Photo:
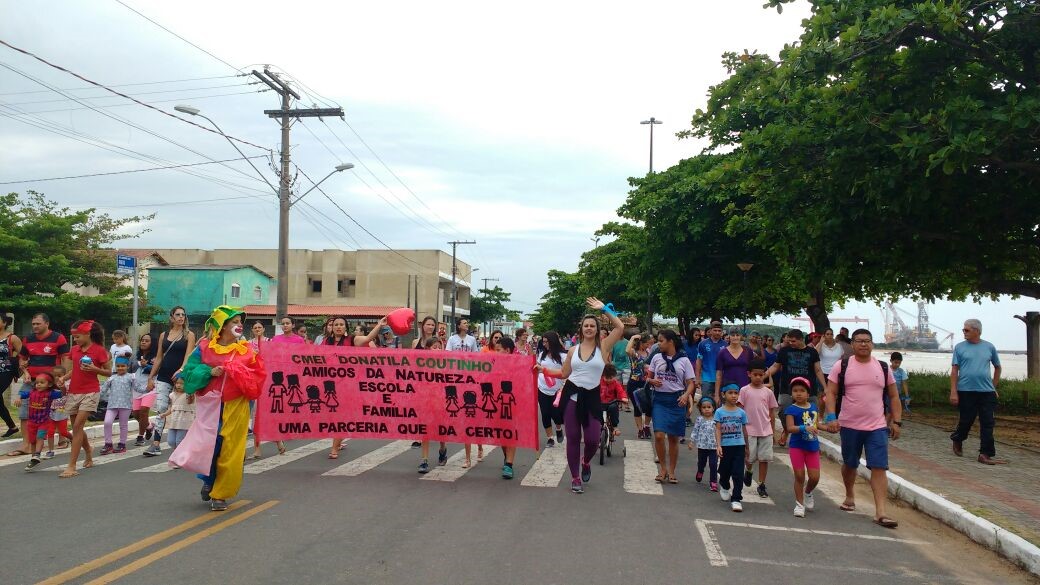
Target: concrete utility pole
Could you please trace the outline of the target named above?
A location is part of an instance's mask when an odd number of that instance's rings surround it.
[[[639,122],[642,125],[650,125],[650,137],[649,160],[649,172],[653,174],[653,129],[655,125],[663,124],[662,121],[658,120],[654,117],[649,117],[651,119]]]
[[[484,283],[483,289],[484,293],[485,298],[488,290],[487,285],[488,282],[497,282],[501,279],[497,278],[483,278],[481,279]],[[491,327],[490,326],[485,326],[484,331],[484,335],[486,336],[490,335],[490,331]]]
[[[290,138],[291,120],[295,118],[312,117],[344,117],[342,108],[291,109],[290,98],[301,99],[299,94],[282,81],[277,74],[265,69],[262,73],[252,69],[252,74],[281,96],[281,110],[264,110],[265,114],[274,119],[279,119],[281,128],[280,179],[278,192],[279,202],[279,236],[276,313],[277,320],[287,316],[288,296],[288,264],[289,214],[292,203],[290,199]]]
[[[476,241],[452,241],[448,242],[452,247],[452,288],[451,315],[452,327],[456,328],[456,314],[457,292],[457,277],[456,250],[458,245],[465,245],[476,244]]]

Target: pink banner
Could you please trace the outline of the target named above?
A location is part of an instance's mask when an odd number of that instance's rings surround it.
[[[534,357],[517,355],[280,344],[264,344],[260,352],[267,372],[267,381],[258,403],[254,430],[262,440],[339,437],[371,439],[435,440],[458,443],[477,443],[538,449],[537,392],[533,371]]]

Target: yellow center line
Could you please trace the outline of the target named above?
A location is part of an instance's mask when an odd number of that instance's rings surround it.
[[[85,585],[103,585],[111,583],[195,543],[203,539],[264,511],[278,504],[279,500],[271,500],[198,532],[164,548],[136,560],[126,565],[90,581]]]
[[[220,517],[211,511],[207,511],[206,513],[192,520],[188,521],[126,546],[105,555],[72,568],[64,572],[39,582],[37,585],[59,585],[64,583],[161,542],[190,529]],[[239,500],[229,505],[229,510],[240,508],[249,504],[251,500]]]

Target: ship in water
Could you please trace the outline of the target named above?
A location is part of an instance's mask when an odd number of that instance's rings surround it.
[[[917,305],[917,314],[915,315],[896,306],[891,302],[887,302],[882,310],[885,320],[885,343],[887,348],[894,349],[911,349],[937,351],[941,346],[945,349],[952,349],[953,341],[953,332],[944,329],[930,323],[925,301],[919,301]],[[910,326],[900,315],[901,312],[909,318],[915,319],[914,326]],[[937,329],[946,334],[941,340],[933,329]]]

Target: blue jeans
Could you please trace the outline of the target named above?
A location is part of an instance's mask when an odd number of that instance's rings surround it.
[[[168,445],[172,448],[176,448],[179,443],[184,439],[188,430],[186,429],[171,429],[167,431],[167,441]]]
[[[158,413],[164,412],[169,408],[170,402],[170,394],[172,390],[172,385],[168,383],[156,380],[154,384],[154,388],[156,392],[156,400],[153,409]],[[156,417],[153,427],[154,432],[153,439],[156,443],[160,442],[166,422],[166,418]]]
[[[979,420],[980,434],[980,453],[989,457],[995,457],[995,447],[993,435],[995,424],[996,392],[988,391],[984,392],[976,391],[958,391],[959,405],[959,422],[955,431],[950,437],[953,441],[962,442],[967,439],[971,428],[974,424],[976,416]]]

